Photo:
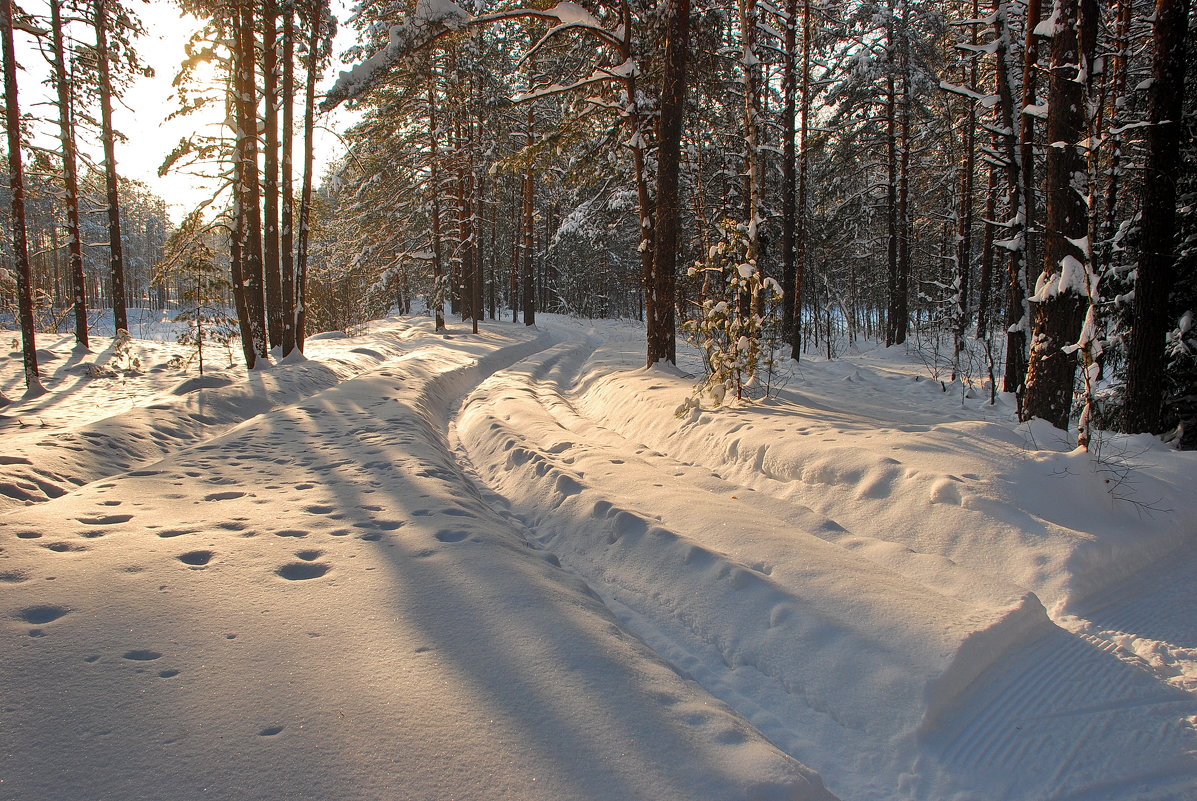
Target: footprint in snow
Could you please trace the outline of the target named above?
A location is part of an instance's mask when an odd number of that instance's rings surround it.
[[[331,567],[323,563],[301,561],[287,564],[278,568],[275,573],[284,579],[291,581],[305,580],[318,578],[326,574]]]
[[[16,618],[30,624],[41,625],[57,620],[70,612],[69,608],[56,605],[33,605],[20,610],[14,614]]]
[[[279,725],[277,726],[270,726],[259,731],[259,736],[266,737],[272,737],[277,735],[282,732],[285,726]]]
[[[152,661],[161,658],[162,654],[156,651],[145,649],[130,650],[122,655],[124,659],[132,661]]]
[[[225,491],[223,492],[210,493],[203,498],[204,501],[218,501],[231,500],[243,497],[248,493],[241,491]]]
[[[76,518],[78,522],[87,525],[93,525],[98,526],[119,524],[127,522],[133,518],[133,514],[113,514],[111,515],[99,515]]]
[[[209,550],[194,550],[175,557],[180,561],[192,567],[202,567],[208,564],[215,554]]]
[[[65,542],[48,543],[42,546],[56,553],[81,552],[89,550],[85,546],[73,543]]]

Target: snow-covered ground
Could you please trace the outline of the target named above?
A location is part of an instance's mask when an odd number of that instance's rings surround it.
[[[0,799],[817,799],[1190,799],[1197,797],[1197,454],[1173,452],[1147,437],[1104,437],[1100,459],[1074,450],[1059,431],[1013,423],[1004,398],[995,408],[927,378],[901,349],[853,350],[837,361],[805,360],[775,401],[675,417],[694,382],[679,369],[642,369],[642,328],[545,316],[536,330],[499,322],[438,337],[425,318],[388,319],[360,337],[314,337],[303,359],[252,372],[226,367],[200,379],[167,364],[177,345],[137,340],[140,370],[89,375],[85,362],[115,362],[104,340],[89,355],[72,351],[70,337],[44,337],[47,395],[21,401],[19,351],[0,362],[0,388],[14,403],[0,411],[5,442],[0,470]]]

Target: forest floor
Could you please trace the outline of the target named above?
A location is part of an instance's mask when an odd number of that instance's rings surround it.
[[[359,336],[316,335],[305,357],[247,373],[224,357],[203,377],[170,364],[180,346],[138,338],[124,354],[100,339],[89,354],[72,349],[70,337],[40,337],[47,395],[22,400],[19,350],[0,359],[0,388],[12,401],[0,418],[0,800],[254,799],[763,799],[1192,800],[1197,787],[1197,454],[1175,452],[1149,437],[1102,436],[1096,458],[1045,424],[1016,425],[1007,397],[990,406],[981,388],[937,381],[903,348],[846,347],[835,361],[811,357],[787,372],[774,400],[676,416],[701,367],[688,351],[678,368],[644,370],[642,326],[544,316],[536,329],[499,322],[437,335],[426,318],[390,318]]]

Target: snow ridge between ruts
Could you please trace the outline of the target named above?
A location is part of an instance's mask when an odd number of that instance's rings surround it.
[[[856,751],[860,770],[881,758],[893,760],[969,683],[1013,644],[1050,626],[1039,599],[1026,592],[986,606],[946,596],[820,538],[810,529],[835,523],[808,514],[798,526],[753,507],[753,501],[697,489],[679,462],[672,471],[661,467],[666,458],[582,417],[561,394],[594,346],[574,341],[541,353],[485,381],[464,403],[455,431],[470,461],[494,490],[506,498],[542,544],[615,606],[631,609],[646,639],[724,699],[736,706],[735,685],[749,673],[765,677],[789,708],[743,712],[775,741],[838,740]],[[769,729],[780,717],[786,730]]]

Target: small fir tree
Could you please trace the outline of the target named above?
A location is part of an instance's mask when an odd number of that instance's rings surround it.
[[[720,225],[720,240],[709,249],[705,261],[699,261],[688,272],[689,276],[702,278],[701,312],[697,317],[683,324],[689,341],[702,350],[708,375],[696,388],[694,396],[680,409],[680,413],[700,406],[704,395],[708,396],[716,406],[723,405],[729,393],[737,400],[753,399],[763,396],[759,379],[760,370],[764,370],[772,382],[774,353],[763,334],[777,330],[776,306],[782,297],[781,288],[774,279],[763,276],[755,259],[749,257],[750,243],[747,226],[725,219]]]
[[[158,281],[174,278],[182,286],[180,311],[172,320],[185,326],[176,339],[180,344],[191,347],[191,353],[182,362],[183,366],[189,365],[193,360],[197,361],[200,374],[204,373],[204,344],[214,344],[228,349],[237,335],[237,321],[227,314],[225,302],[230,290],[223,268],[216,263],[216,251],[207,240],[208,232],[197,212],[193,212],[171,236],[167,243],[166,256],[158,269]]]

